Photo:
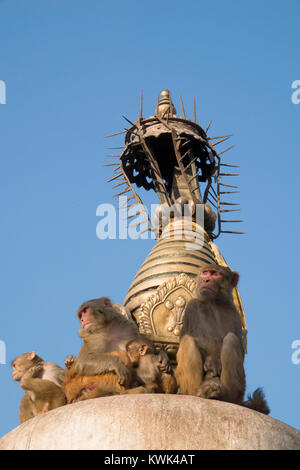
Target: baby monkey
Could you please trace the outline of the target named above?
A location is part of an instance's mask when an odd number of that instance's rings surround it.
[[[64,375],[64,370],[57,365],[51,362],[46,362],[33,351],[21,355],[11,362],[13,370],[12,375],[13,380],[20,381],[21,388],[26,392],[20,403],[19,416],[20,424],[36,416],[66,404],[66,398],[61,386]]]
[[[148,393],[158,393],[173,394],[177,393],[177,383],[172,370],[168,356],[165,351],[162,350],[156,351],[153,344],[146,338],[140,335],[138,338],[130,341],[126,347],[127,353],[131,361],[136,374],[136,378],[139,383],[144,386]]]

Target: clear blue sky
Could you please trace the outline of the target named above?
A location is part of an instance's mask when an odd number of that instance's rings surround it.
[[[108,140],[103,137],[124,127],[123,114],[134,120],[138,114],[140,90],[144,91],[144,115],[153,115],[158,92],[165,87],[171,90],[175,105],[179,109],[178,92],[182,93],[187,114],[193,117],[193,96],[197,97],[198,119],[204,128],[212,118],[212,135],[232,133],[235,149],[229,152],[227,161],[241,165],[240,188],[244,236],[223,235],[217,243],[230,266],[241,273],[240,290],[245,309],[248,329],[248,354],[246,360],[247,392],[263,385],[270,405],[272,416],[300,429],[299,387],[300,365],[291,364],[292,342],[300,338],[299,305],[299,195],[300,105],[291,103],[292,81],[299,80],[300,4],[299,0],[227,1],[172,1],[28,0],[1,0],[0,5],[0,80],[5,81],[7,89],[6,105],[0,104],[1,244],[1,315],[0,340],[5,341],[7,349],[7,365],[0,365],[1,400],[0,405],[0,436],[18,425],[18,407],[23,391],[11,378],[10,362],[16,355],[35,349],[40,356],[63,365],[66,354],[77,354],[80,347],[77,322],[74,313],[81,301],[108,294],[115,302],[122,303],[132,279],[153,245],[152,240],[99,240],[96,236],[96,209],[99,203],[112,203],[113,189],[105,182],[112,172],[104,165],[107,144],[122,145],[122,137]]]

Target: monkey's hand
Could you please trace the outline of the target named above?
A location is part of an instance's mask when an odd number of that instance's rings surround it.
[[[167,354],[162,351],[161,350],[158,354],[158,367],[161,372],[166,373],[171,373],[172,369],[171,368],[170,362],[168,358]]]
[[[44,369],[45,368],[41,365],[37,365],[39,366],[34,366],[29,369],[24,375],[23,378],[27,379],[28,378],[37,378],[41,377],[42,373]]]
[[[76,357],[72,355],[68,355],[65,360],[64,363],[67,369],[70,369],[74,362],[75,362],[76,358]]]
[[[104,374],[108,372],[114,372],[118,377],[118,381],[120,385],[128,386],[131,382],[132,376],[131,372],[118,356],[108,355],[110,354],[99,354],[93,358],[90,358],[83,363],[77,359],[75,367],[75,371],[80,375],[87,376],[99,375]]]
[[[43,366],[33,366],[27,370],[21,379],[20,384],[20,385],[22,388],[25,384],[26,386],[27,381],[33,378],[40,378],[42,375],[44,369]]]
[[[220,358],[216,356],[212,356],[208,355],[205,360],[204,362],[204,366],[203,367],[206,374],[206,378],[220,377],[221,373],[221,363]]]

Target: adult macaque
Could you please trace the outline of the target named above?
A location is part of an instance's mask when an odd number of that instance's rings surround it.
[[[177,392],[177,383],[172,370],[169,359],[165,351],[161,350],[157,352],[151,342],[144,337],[140,336],[139,338],[129,342],[127,346],[127,353],[135,369],[137,377],[140,382],[146,389],[150,393],[160,393],[173,394]]]
[[[63,386],[64,391],[67,398],[67,403],[72,403],[93,398],[101,397],[125,393],[146,393],[147,391],[145,387],[139,385],[139,384],[132,369],[132,364],[126,351],[118,350],[106,354],[119,358],[124,364],[128,368],[129,376],[128,384],[126,386],[119,383],[118,376],[113,372],[104,372],[97,375],[89,376],[79,375],[76,371],[76,358],[72,356],[68,356],[65,361],[66,368]]]
[[[81,324],[79,335],[84,342],[75,363],[75,371],[80,375],[88,376],[101,374],[107,372],[113,372],[118,375],[118,380],[121,385],[126,385],[130,379],[130,372],[118,355],[111,355],[106,353],[118,350],[126,350],[126,345],[131,339],[135,339],[138,335],[137,327],[134,323],[129,321],[114,309],[109,298],[101,297],[84,303],[78,310],[77,315]]]
[[[232,271],[228,268],[212,264],[203,267],[197,277],[196,298],[189,301],[186,308],[177,358],[178,365],[175,375],[182,393],[207,398],[212,398],[242,405],[245,390],[244,353],[242,337],[242,326],[240,317],[233,303],[232,290],[237,285],[239,277],[238,273]],[[262,392],[259,388],[254,394],[256,410],[267,414],[269,411]],[[251,407],[252,399],[251,396],[244,406]]]
[[[51,362],[46,362],[34,352],[29,352],[21,355],[12,362],[12,366],[13,370],[12,375],[13,380],[20,381],[20,386],[26,393],[22,399],[20,404],[19,417],[21,423],[36,416],[66,404],[66,397],[61,387],[64,374],[64,370],[57,365]]]
[[[134,355],[137,351],[133,352],[132,361],[130,355],[126,350],[127,343],[131,343],[133,351],[135,342],[138,341],[139,335],[136,325],[127,319],[114,309],[109,298],[103,297],[84,303],[79,309],[77,314],[82,327],[79,332],[80,337],[85,341],[77,358],[69,355],[65,361],[66,369],[63,387],[69,403],[109,395],[127,393],[146,393],[153,390],[168,390],[164,393],[174,393],[169,390],[174,390],[176,382],[173,376],[169,373],[159,373],[159,367],[167,371],[169,366],[167,356],[165,357],[163,351],[161,357],[155,354],[155,360],[149,360],[149,367],[147,372],[146,363],[148,359],[144,360],[149,345],[145,346],[142,354],[143,358],[141,362],[144,376],[148,371],[150,381],[162,377],[157,385],[147,387],[144,381],[137,376],[135,369],[133,370],[139,359]]]
[[[79,308],[77,315],[81,324],[79,335],[84,342],[77,358],[69,355],[65,362],[67,368],[63,386],[69,403],[85,399],[120,393],[134,386],[131,362],[126,352],[126,346],[129,341],[138,337],[138,331],[136,325],[127,319],[114,309],[109,298],[104,297],[86,302]],[[146,392],[143,387],[137,387],[134,393]]]

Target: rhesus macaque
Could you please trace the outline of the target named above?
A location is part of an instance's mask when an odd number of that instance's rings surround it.
[[[57,365],[51,362],[46,362],[34,352],[25,353],[16,358],[12,363],[13,370],[12,375],[13,380],[20,381],[20,386],[26,393],[22,399],[20,404],[19,419],[21,423],[38,415],[64,405],[66,402],[66,397],[61,387],[64,375],[64,370]]]
[[[65,362],[67,368],[63,386],[68,403],[100,396],[122,393],[129,388],[134,386],[131,362],[126,352],[126,346],[129,341],[138,337],[138,331],[136,325],[128,320],[114,309],[109,298],[104,297],[86,302],[79,308],[77,315],[81,324],[79,335],[84,342],[77,358],[69,355]],[[140,393],[145,392],[145,387],[138,387],[127,392]]]
[[[228,268],[213,264],[203,266],[197,277],[196,298],[189,301],[186,308],[177,356],[178,365],[175,374],[177,381],[182,393],[207,398],[212,398],[242,405],[245,390],[244,353],[242,337],[242,326],[240,317],[233,302],[232,291],[238,282],[239,275]],[[268,414],[269,410],[262,392],[260,388],[243,405],[254,408],[250,405],[255,398],[256,405],[255,410]]]
[[[161,350],[157,352],[150,341],[144,337],[140,336],[139,338],[131,341],[127,344],[127,352],[129,357],[136,372],[137,378],[149,393],[158,393],[175,394],[177,391],[177,383],[172,370],[168,356],[165,351]]]
[[[117,312],[113,307],[109,298],[101,297],[84,303],[78,310],[77,315],[81,324],[79,335],[84,342],[75,363],[75,371],[80,375],[97,375],[106,372],[113,372],[117,374],[119,383],[124,386],[130,379],[130,372],[118,355],[106,354],[113,351],[122,350],[126,351],[126,346],[129,340],[137,338],[138,334],[136,325],[128,320]]]
[[[66,368],[63,386],[64,391],[67,398],[67,403],[72,403],[93,398],[101,397],[125,393],[146,393],[146,388],[139,385],[132,370],[132,364],[126,352],[127,351],[120,350],[107,353],[108,354],[117,357],[121,360],[128,369],[129,375],[128,385],[120,385],[118,377],[115,372],[104,372],[97,375],[90,376],[80,375],[76,372],[76,358],[73,356],[68,356],[65,361]]]

